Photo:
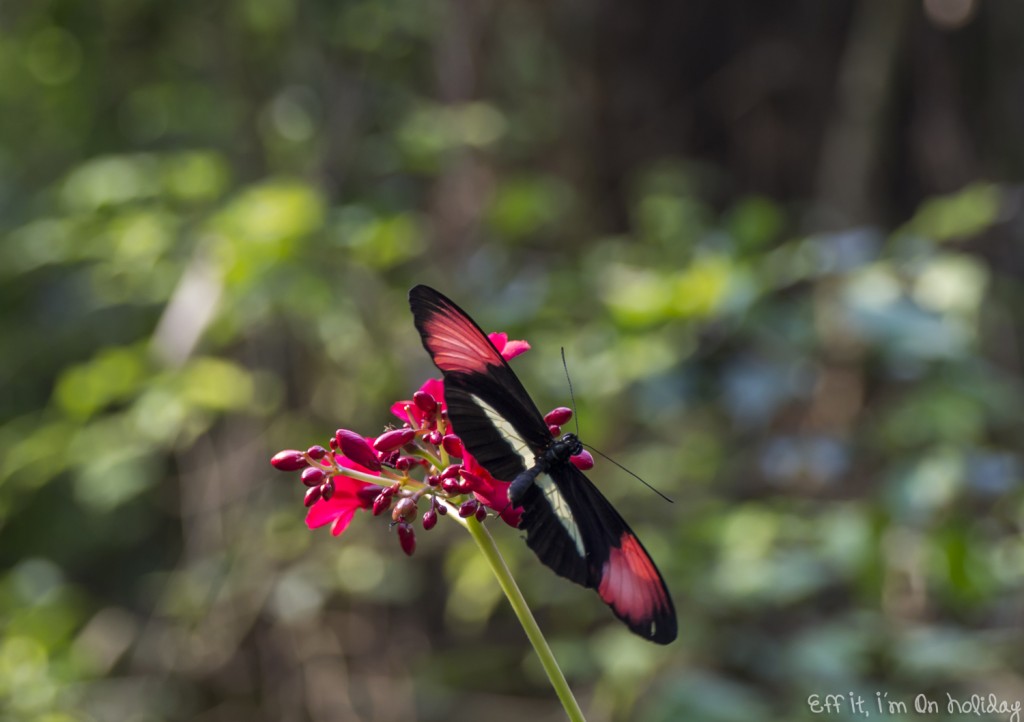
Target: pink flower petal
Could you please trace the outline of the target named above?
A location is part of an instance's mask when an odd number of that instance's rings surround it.
[[[514,340],[509,342],[502,351],[502,355],[507,361],[531,349],[530,344],[524,340]]]

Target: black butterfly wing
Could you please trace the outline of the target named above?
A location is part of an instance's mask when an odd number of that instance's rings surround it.
[[[640,541],[620,515],[586,476],[570,463],[558,463],[545,472],[539,466],[527,471],[533,482],[522,495],[523,513],[520,528],[526,531],[528,545],[544,563],[560,575],[586,587],[595,589],[614,614],[636,634],[659,644],[668,644],[677,637],[677,621],[671,597],[657,568]]]
[[[445,377],[445,399],[453,429],[468,450],[496,479],[510,481],[533,465],[533,458],[551,443],[550,432],[539,411],[505,360],[477,324],[452,301],[434,289],[419,284],[410,291],[410,305],[424,346]]]

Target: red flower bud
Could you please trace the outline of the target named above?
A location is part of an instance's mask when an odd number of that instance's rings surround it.
[[[461,478],[457,480],[457,484],[459,493],[464,494],[470,493],[473,489],[471,482],[465,479]]]
[[[404,456],[398,458],[395,464],[395,468],[400,471],[407,471],[415,465],[418,465],[420,459],[413,457]]]
[[[487,511],[485,506],[481,504],[476,511],[476,517],[478,521],[482,522],[486,519],[487,515]]]
[[[411,525],[405,522],[400,522],[397,526],[398,536],[401,548],[407,555],[412,556],[415,550],[415,536],[414,531]]]
[[[435,399],[430,393],[422,391],[418,391],[413,394],[413,401],[420,410],[427,414],[433,414],[437,408],[437,403]]]
[[[449,478],[441,480],[441,485],[442,490],[449,494],[454,495],[460,493],[460,484],[458,479],[454,478]]]
[[[395,522],[402,521],[409,522],[415,517],[417,510],[417,503],[410,497],[404,497],[398,501],[392,513],[392,517]]]
[[[436,525],[438,518],[437,512],[432,509],[425,511],[422,517],[422,523],[424,530],[430,530]]]
[[[439,485],[441,481],[439,475],[430,474],[425,477],[425,480],[428,485],[432,487],[435,487]]]
[[[587,450],[583,450],[578,454],[570,457],[570,462],[575,466],[582,471],[586,471],[592,469],[594,466],[594,460],[591,454]]]
[[[462,464],[453,464],[443,470],[440,476],[442,480],[444,479],[453,478],[459,475],[463,468]]]
[[[442,436],[439,431],[435,429],[426,435],[423,439],[429,444],[435,446],[439,446],[442,441]]]
[[[362,436],[349,430],[338,429],[335,437],[344,456],[372,471],[377,471],[381,470],[381,465],[373,449]]]
[[[392,495],[386,494],[387,489],[384,489],[375,499],[372,506],[372,513],[374,516],[378,516],[391,507]]]
[[[443,503],[439,503],[436,505],[436,509],[439,515],[443,516],[448,513],[448,506]]]
[[[573,414],[572,409],[565,407],[557,407],[544,416],[544,421],[549,425],[562,426],[572,418]]]
[[[469,499],[461,504],[459,510],[459,516],[463,518],[467,518],[474,515],[479,507],[479,502],[475,499]]]
[[[463,458],[464,454],[463,446],[461,440],[456,436],[452,434],[448,434],[443,437],[442,442],[442,446],[449,455],[460,458]]]
[[[333,497],[335,489],[333,479],[326,479],[320,486],[322,498],[326,501],[328,501]]]
[[[283,471],[294,471],[308,466],[308,463],[304,457],[302,452],[297,450],[283,450],[274,455],[271,460],[271,464],[277,469]]]
[[[312,506],[314,504],[321,498],[322,492],[320,486],[315,486],[310,488],[309,488],[305,494],[304,500],[304,504],[307,508]]]
[[[325,474],[322,470],[316,467],[308,467],[302,471],[301,477],[302,483],[308,487],[317,486],[323,481]]]
[[[369,484],[361,487],[356,491],[356,495],[359,500],[362,507],[367,508],[372,506],[377,497],[382,494],[385,488],[373,484]]]
[[[319,445],[315,445],[308,448],[306,453],[309,457],[317,461],[327,455],[327,450],[323,447]]]
[[[331,438],[329,442],[329,447],[333,450],[337,450],[339,446],[338,442],[336,438]]]
[[[385,453],[397,450],[415,438],[415,431],[410,428],[402,428],[388,431],[377,437],[373,443],[373,448],[380,452]]]
[[[556,437],[561,434],[561,428],[556,425],[549,425],[548,429],[551,436]]]

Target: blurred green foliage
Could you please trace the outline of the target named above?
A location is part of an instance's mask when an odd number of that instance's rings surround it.
[[[321,442],[339,425],[373,435],[391,420],[386,408],[434,373],[411,324],[404,291],[416,282],[432,283],[461,302],[487,328],[529,340],[535,349],[514,364],[543,409],[567,400],[557,349],[566,346],[583,436],[676,499],[668,506],[607,463],[591,475],[641,535],[677,596],[682,638],[664,650],[630,637],[591,593],[554,579],[510,529],[493,529],[592,720],[810,719],[809,695],[885,692],[891,700],[985,694],[1024,700],[1020,650],[1024,541],[1021,229],[1019,169],[934,188],[918,168],[919,195],[879,209],[884,225],[858,218],[831,232],[813,226],[814,191],[743,175],[786,143],[702,145],[734,128],[700,104],[754,102],[692,57],[698,90],[679,105],[699,109],[675,125],[667,91],[639,60],[615,9],[581,9],[378,0],[83,5],[49,0],[0,6],[0,379],[0,721],[28,722],[562,718],[538,666],[473,545],[448,523],[420,536],[416,557],[407,560],[381,520],[360,516],[340,539],[304,528],[299,485],[282,482],[266,462],[277,449]],[[689,30],[741,58],[747,46],[708,15]],[[826,128],[831,74],[798,107]],[[785,66],[776,82],[794,93],[805,86],[800,64]],[[835,49],[816,47],[813,65],[836,66]],[[825,22],[824,32],[841,47],[845,25]],[[649,59],[670,80],[673,63]],[[884,168],[900,179],[916,168]]]

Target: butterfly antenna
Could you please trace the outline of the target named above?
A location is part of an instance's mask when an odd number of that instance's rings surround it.
[[[568,371],[565,355],[564,347],[561,347],[561,355],[570,393],[570,397],[576,429],[576,436],[579,437],[579,429],[578,416],[575,403],[571,378]]]
[[[605,454],[588,444],[582,444],[587,448],[596,453],[606,460],[612,463],[641,482],[651,490],[668,502],[674,503],[674,501],[635,473]]]

